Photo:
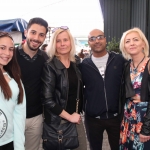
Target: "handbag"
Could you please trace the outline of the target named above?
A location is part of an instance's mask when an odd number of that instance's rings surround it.
[[[74,124],[66,120],[61,119],[61,122],[64,122],[58,125],[54,124],[46,124],[46,122],[43,123],[43,133],[42,137],[43,139],[43,146],[44,150],[58,150],[73,149],[79,147],[78,135],[75,122]],[[79,92],[80,86],[79,82],[80,82],[78,79],[77,99],[76,100],[76,113],[78,113],[79,99]],[[43,115],[44,117],[44,114]]]

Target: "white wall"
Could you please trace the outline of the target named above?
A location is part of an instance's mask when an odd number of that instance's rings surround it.
[[[18,44],[22,42],[22,33],[18,31],[12,31],[14,32],[10,32],[10,34],[13,38],[15,44]]]

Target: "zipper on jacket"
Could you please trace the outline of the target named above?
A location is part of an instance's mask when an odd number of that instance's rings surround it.
[[[105,69],[103,81],[104,81],[104,91],[105,95],[106,107],[107,113],[106,111],[106,116],[108,119],[108,106],[107,99],[106,90],[105,86],[106,88],[105,83],[105,78],[106,70],[111,61],[115,58],[113,57],[108,63],[107,65],[106,63],[106,69]]]
[[[105,79],[103,79],[104,85],[104,91],[105,97],[106,107],[107,113],[106,111],[106,116],[108,119],[108,106],[106,93],[105,83]],[[105,78],[105,77],[104,76],[104,78]]]

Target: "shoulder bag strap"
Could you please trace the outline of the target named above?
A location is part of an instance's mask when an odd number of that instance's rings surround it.
[[[78,78],[78,85],[77,92],[76,105],[76,113],[78,113],[79,101],[80,101],[79,97],[80,93],[80,80]]]

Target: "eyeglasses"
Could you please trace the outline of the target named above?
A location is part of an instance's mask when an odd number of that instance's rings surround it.
[[[99,35],[95,37],[95,36],[89,38],[89,41],[92,42],[96,41],[96,39],[101,40],[105,38],[105,36],[103,35]]]
[[[65,30],[70,29],[66,26],[60,26],[62,27],[57,27],[52,30],[52,34],[53,33],[59,29],[61,29]]]

